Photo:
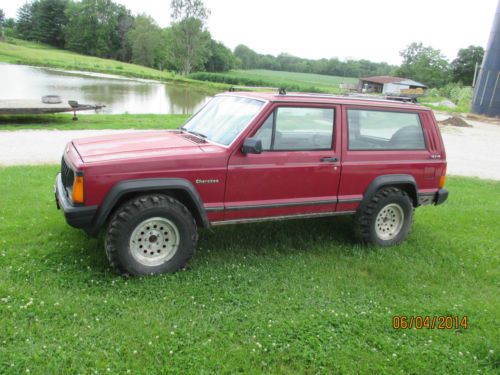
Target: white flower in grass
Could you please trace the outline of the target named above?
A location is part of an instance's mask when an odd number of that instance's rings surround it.
[[[173,351],[171,349],[169,352],[170,355],[173,355]]]

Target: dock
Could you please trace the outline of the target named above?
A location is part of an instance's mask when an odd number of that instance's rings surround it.
[[[76,120],[76,111],[97,110],[104,108],[106,105],[96,105],[80,104],[76,101],[69,100],[66,104],[61,101],[53,103],[45,103],[40,100],[30,99],[10,99],[6,100],[0,100],[0,115],[32,115],[56,113],[73,112],[74,116],[73,119]]]

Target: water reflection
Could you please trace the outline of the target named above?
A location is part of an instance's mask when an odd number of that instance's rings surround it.
[[[66,100],[76,100],[81,103],[90,104],[103,104],[107,106],[101,112],[103,113],[128,113],[135,114],[139,113],[174,114],[187,114],[192,113],[199,109],[209,98],[205,92],[188,87],[174,84],[164,84],[146,80],[136,80],[106,75],[81,72],[73,72],[19,65],[5,64],[0,64],[0,99],[39,99],[44,95],[54,94],[59,95]]]

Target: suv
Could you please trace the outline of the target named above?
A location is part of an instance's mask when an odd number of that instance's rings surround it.
[[[140,275],[175,271],[185,266],[194,253],[198,237],[196,229],[218,225],[293,218],[311,218],[324,216],[353,215],[356,236],[363,242],[383,246],[399,244],[407,237],[412,225],[414,209],[421,205],[444,203],[449,193],[444,188],[446,168],[445,152],[442,139],[432,111],[419,105],[391,100],[308,94],[231,93],[217,95],[179,129],[87,138],[70,141],[65,150],[55,188],[57,206],[62,209],[68,223],[94,236],[105,229],[105,251],[110,262],[121,274]]]

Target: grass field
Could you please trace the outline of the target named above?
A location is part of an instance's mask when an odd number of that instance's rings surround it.
[[[315,74],[265,70],[238,70],[225,73],[208,73],[204,72],[194,73],[190,76],[195,79],[200,80],[225,83],[235,85],[256,86],[273,87],[277,88],[284,87],[291,91],[338,93],[340,92],[339,83],[357,83],[357,78],[332,76]]]
[[[226,85],[196,81],[173,73],[168,71],[162,71],[138,65],[126,63],[114,60],[82,55],[72,52],[55,48],[47,45],[9,38],[9,42],[0,42],[0,62],[38,66],[51,67],[70,70],[90,71],[132,77],[158,80],[189,84],[196,84],[209,90],[225,90],[228,86]]]
[[[189,115],[129,115],[131,114],[121,115],[108,114],[102,115],[78,115],[78,121],[72,121],[72,115],[66,114],[56,114],[54,115],[26,116],[0,116],[0,130],[25,130],[23,129],[66,130],[101,129],[169,129],[176,128],[183,124],[189,117]]]
[[[57,166],[3,168],[0,172],[0,374],[9,374],[130,373],[330,373],[497,374],[500,366],[499,324],[500,232],[498,228],[500,183],[462,178],[449,178],[450,201],[439,207],[425,207],[417,210],[413,232],[405,243],[397,247],[385,249],[358,246],[351,240],[350,219],[324,219],[222,227],[201,231],[197,254],[186,271],[158,277],[123,279],[110,270],[102,250],[102,240],[89,239],[81,232],[67,226],[60,212],[55,209],[52,186]],[[468,315],[470,328],[456,330],[393,330],[391,320],[394,315]]]

